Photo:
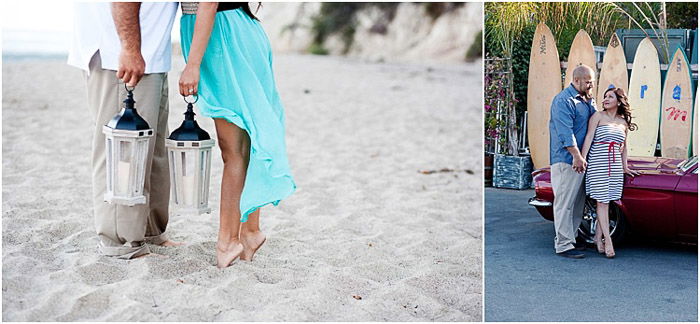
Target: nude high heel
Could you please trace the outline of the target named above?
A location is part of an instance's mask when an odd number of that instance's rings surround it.
[[[601,237],[601,239],[595,239],[596,249],[597,247],[597,252],[600,254],[604,254],[605,252],[605,247],[603,242]]]
[[[610,245],[606,244],[605,245],[605,254],[607,258],[611,259],[615,257],[615,252],[612,246],[612,241]],[[609,250],[608,248],[609,246]]]

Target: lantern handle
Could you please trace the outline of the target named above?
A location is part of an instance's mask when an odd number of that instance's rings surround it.
[[[132,92],[135,88],[135,86],[129,87],[126,82],[125,84],[124,82],[124,86],[127,92]],[[129,89],[130,88],[132,89]]]
[[[193,98],[196,99],[192,102],[189,102],[187,99],[188,96],[183,96],[183,100],[187,103],[189,104],[193,104],[197,102],[198,100],[198,95],[196,94],[192,95],[189,96],[195,97]]]

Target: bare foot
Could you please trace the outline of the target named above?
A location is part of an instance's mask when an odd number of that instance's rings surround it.
[[[240,259],[247,261],[252,261],[254,255],[260,247],[265,243],[266,237],[261,231],[256,231],[254,232],[241,232],[240,236],[241,242],[244,247],[243,253],[241,255]]]
[[[242,254],[243,246],[238,240],[227,243],[217,242],[217,267],[221,269],[229,266]]]
[[[162,243],[158,245],[161,246],[166,247],[170,247],[181,246],[185,244],[184,242],[176,242],[171,240],[167,240]]]

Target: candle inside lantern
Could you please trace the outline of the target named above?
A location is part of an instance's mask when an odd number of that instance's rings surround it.
[[[188,176],[183,176],[183,185],[184,185],[183,189],[184,201],[186,206],[190,206],[193,204],[195,191],[195,177],[192,175]]]
[[[189,154],[185,152],[181,152],[183,189],[182,187],[184,198],[184,202],[186,206],[192,206],[195,199],[194,196],[196,192],[195,185],[196,187],[195,177],[195,173],[194,154]]]
[[[128,192],[128,188],[130,171],[131,167],[130,162],[118,161],[118,178],[117,187],[119,194],[125,194]]]

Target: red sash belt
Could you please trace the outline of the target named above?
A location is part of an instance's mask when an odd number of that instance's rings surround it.
[[[609,162],[608,176],[612,175],[611,174],[611,164],[616,162],[615,161],[615,157],[614,150],[616,144],[620,147],[622,146],[622,143],[611,141],[613,142],[595,142],[592,144],[608,144],[608,164]],[[612,154],[612,159],[611,157]]]

